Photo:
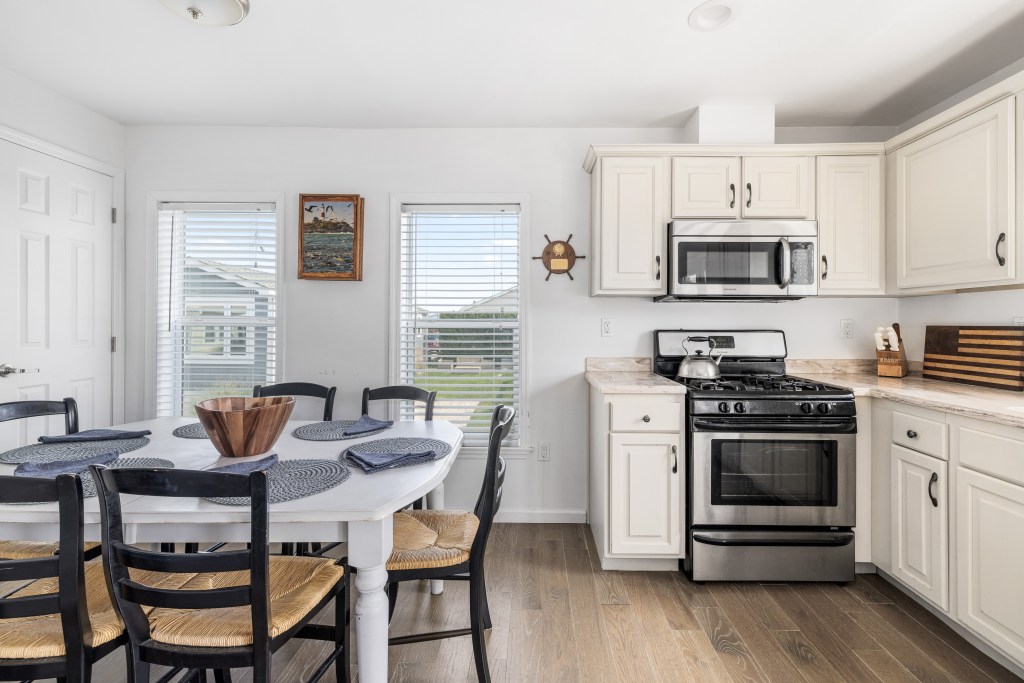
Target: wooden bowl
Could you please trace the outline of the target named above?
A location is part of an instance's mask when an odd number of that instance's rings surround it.
[[[219,453],[226,457],[244,457],[268,453],[282,433],[293,410],[296,399],[288,396],[258,398],[238,397],[223,397],[206,400],[196,404],[196,414]]]

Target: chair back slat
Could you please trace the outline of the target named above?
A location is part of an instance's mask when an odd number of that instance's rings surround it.
[[[206,609],[245,606],[249,606],[251,599],[251,588],[248,584],[239,586],[200,590],[154,588],[128,580],[118,582],[118,592],[121,597],[136,604],[155,607],[178,609]]]
[[[325,399],[323,421],[329,421],[333,419],[333,409],[336,392],[336,387],[328,387],[314,383],[300,382],[291,382],[272,385],[256,385],[253,390],[253,398],[276,396],[304,396]]]
[[[115,541],[111,550],[117,559],[127,567],[141,570],[183,573],[193,573],[239,571],[249,570],[250,565],[250,554],[248,550],[228,551],[213,553],[183,553],[168,558],[168,554],[140,549]]]
[[[130,639],[135,647],[149,639],[150,627],[144,606],[178,609],[207,609],[250,605],[254,647],[268,647],[270,618],[268,580],[269,568],[268,540],[269,536],[269,516],[266,471],[257,471],[246,475],[229,473],[163,469],[110,469],[100,466],[92,466],[100,497],[106,573],[115,608],[124,623]],[[136,495],[166,497],[250,497],[250,548],[246,551],[183,554],[136,550],[124,544],[120,495]],[[129,574],[129,567],[161,572],[187,572],[220,573],[249,570],[249,582],[243,585],[205,590],[172,589],[156,588],[133,581]]]
[[[56,480],[47,478],[0,476],[0,503],[34,503],[57,502],[58,496]]]
[[[362,414],[368,414],[370,400],[406,400],[425,404],[425,421],[433,421],[434,406],[438,392],[430,391],[411,385],[398,385],[378,388],[376,389],[364,388],[362,398]]]
[[[58,594],[37,595],[15,598],[7,598],[0,600],[0,619],[5,619],[51,615],[59,613],[60,609]]]
[[[474,511],[479,520],[479,527],[473,543],[471,553],[482,557],[485,549],[494,517],[500,505],[506,468],[505,462],[500,453],[502,443],[511,432],[515,415],[515,409],[499,404],[493,411],[484,480]]]
[[[75,399],[69,397],[59,401],[41,401],[35,400],[10,402],[0,404],[0,422],[19,419],[57,415],[65,415],[65,430],[67,434],[77,433],[79,429],[78,409]]]
[[[11,560],[0,560],[0,582],[32,580],[57,576],[59,571],[59,560],[57,555],[51,557]]]

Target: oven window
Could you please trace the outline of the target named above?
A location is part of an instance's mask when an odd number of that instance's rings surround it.
[[[678,242],[678,284],[769,285],[778,285],[778,242],[690,242]]]
[[[838,444],[835,440],[776,440],[756,439],[746,440],[712,439],[711,501],[713,505],[775,506],[804,506],[833,507],[837,506],[838,484],[837,464]]]

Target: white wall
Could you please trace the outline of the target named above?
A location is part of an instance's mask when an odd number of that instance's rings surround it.
[[[0,125],[63,147],[118,167],[124,166],[124,126],[42,86],[0,67]]]
[[[1012,325],[1015,317],[1024,317],[1024,290],[1013,290],[978,292],[964,292],[956,294],[926,296],[899,299],[899,314],[908,357],[912,360],[923,360],[925,326],[930,325],[966,325],[971,324]]]
[[[384,384],[388,368],[387,340],[389,199],[391,193],[500,192],[529,193],[531,233],[525,244],[526,257],[541,253],[545,232],[554,239],[571,233],[579,254],[589,254],[589,176],[580,168],[588,143],[675,142],[679,132],[671,129],[357,130],[182,127],[129,127],[126,134],[128,250],[128,377],[145,377],[148,362],[141,343],[146,331],[146,258],[153,248],[152,227],[145,224],[148,191],[283,191],[286,200],[285,281],[282,294],[286,328],[283,340],[285,378],[337,383],[337,415],[353,415],[363,386]],[[527,262],[531,441],[551,442],[552,461],[540,464],[533,458],[511,461],[503,511],[581,515],[586,506],[587,394],[582,372],[585,356],[651,355],[653,329],[689,327],[778,327],[787,331],[793,358],[858,358],[872,355],[867,330],[896,319],[896,300],[823,299],[773,304],[656,304],[648,299],[590,298],[588,259],[577,264],[575,281],[555,276],[545,283],[539,262]],[[359,193],[366,198],[364,280],[359,283],[296,280],[297,200],[299,193]],[[470,507],[478,490],[481,460],[457,462],[446,489],[450,506]],[[140,381],[128,387],[129,417],[142,417],[153,400]],[[839,339],[839,319],[853,318],[858,332],[854,341]],[[601,317],[614,318],[616,337],[600,338],[599,323]]]

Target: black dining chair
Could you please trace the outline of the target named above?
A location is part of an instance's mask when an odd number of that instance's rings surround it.
[[[313,383],[299,382],[292,382],[269,385],[256,385],[253,390],[253,398],[276,396],[304,396],[324,399],[324,406],[323,421],[331,421],[333,417],[333,409],[336,392],[336,387],[328,387]]]
[[[271,556],[268,552],[269,518],[266,471],[243,474],[161,469],[91,467],[99,489],[103,544],[103,559],[108,588],[128,635],[134,683],[148,683],[150,666],[154,664],[204,671],[213,668],[217,681],[230,681],[230,668],[252,667],[254,683],[267,683],[272,680],[272,655],[293,637],[332,642],[334,648],[307,681],[317,682],[334,664],[337,682],[349,681],[349,577],[344,560],[316,557]],[[184,554],[140,550],[124,542],[120,495],[191,498],[244,497],[250,498],[250,540],[248,549]],[[130,572],[140,569],[178,574],[189,573],[193,576],[178,588],[140,586]],[[332,601],[335,609],[334,626],[311,624],[312,619]]]
[[[362,396],[361,414],[367,415],[369,410],[369,402],[379,400],[402,400],[425,403],[424,415],[426,421],[433,421],[434,406],[438,392],[430,391],[411,385],[399,385],[397,386],[388,386],[374,389],[364,388]]]
[[[506,465],[500,454],[501,444],[511,431],[515,412],[512,408],[499,405],[495,409],[492,417],[484,479],[473,513],[442,510],[414,510],[400,511],[394,515],[394,549],[387,563],[388,579],[389,617],[394,614],[400,582],[424,579],[467,580],[470,585],[470,628],[390,637],[389,643],[394,645],[471,635],[478,679],[482,683],[489,683],[490,678],[483,632],[491,627],[484,571],[484,557],[494,516],[500,507]]]
[[[52,678],[71,683],[89,682],[93,664],[127,642],[123,627],[109,599],[101,565],[98,561],[85,564],[83,537],[83,497],[81,481],[77,475],[63,473],[54,479],[6,476],[0,476],[0,503],[33,503],[56,502],[59,510],[59,553],[13,559],[0,559],[0,580],[32,582],[0,597],[0,679],[21,681]]]
[[[66,434],[78,433],[79,429],[78,409],[75,399],[69,397],[59,401],[38,401],[34,400],[10,402],[0,404],[0,422],[57,415],[64,415]],[[9,541],[0,540],[0,559],[19,560],[51,556],[57,551],[58,542]],[[86,560],[99,555],[99,544],[93,543],[86,546]]]
[[[305,396],[324,399],[324,408],[323,421],[331,421],[333,417],[333,409],[336,392],[336,387],[328,387],[314,383],[300,382],[292,382],[264,386],[256,385],[253,390],[253,398],[272,396]],[[310,544],[305,542],[298,543],[281,543],[281,555],[308,555],[310,550]],[[321,552],[324,546],[320,543],[312,543],[312,553]]]

